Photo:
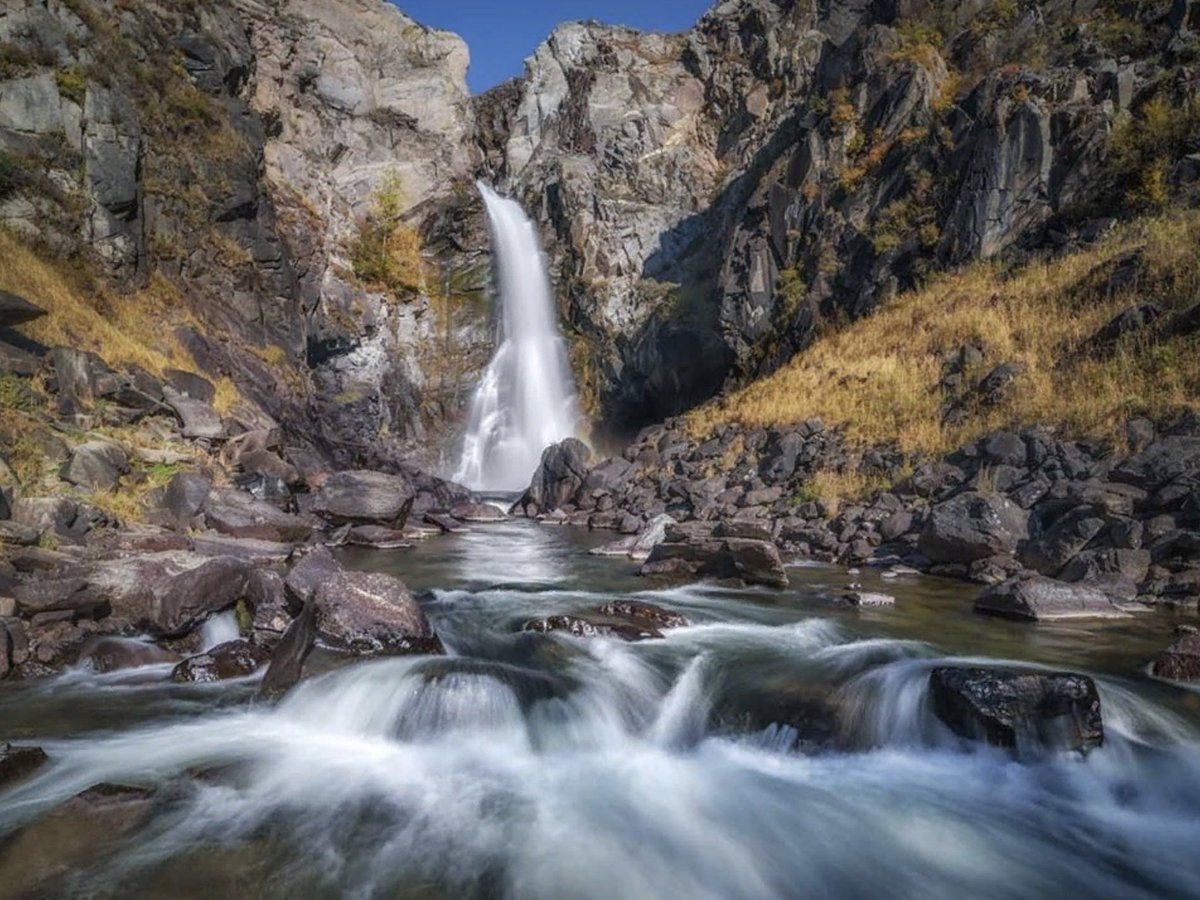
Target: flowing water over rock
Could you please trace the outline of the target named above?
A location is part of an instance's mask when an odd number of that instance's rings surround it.
[[[535,227],[515,201],[500,196],[481,181],[477,185],[485,200],[494,253],[496,284],[502,312],[498,330],[496,350],[473,399],[459,467],[452,479],[478,490],[515,492],[527,486],[544,448],[577,433],[580,417],[565,348],[558,331],[554,301]]]
[[[1200,836],[1200,694],[1147,679],[1141,666],[1171,630],[1166,618],[1032,626],[973,617],[963,585],[915,576],[888,581],[896,606],[858,611],[830,603],[848,576],[832,567],[793,568],[789,591],[695,585],[663,589],[633,576],[634,564],[588,556],[603,536],[508,521],[396,553],[346,551],[347,565],[399,573],[410,583],[450,653],[444,657],[407,657],[345,665],[318,659],[325,672],[301,684],[275,707],[254,699],[255,681],[187,687],[123,673],[99,676],[77,671],[51,681],[0,686],[0,739],[41,744],[52,761],[35,775],[0,794],[0,885],[33,885],[38,865],[64,864],[49,894],[98,896],[759,898],[960,896],[1014,898],[1059,895],[1066,884],[1084,896],[1141,897],[1200,894],[1195,852]],[[1089,753],[1018,762],[1001,750],[968,744],[950,734],[930,710],[929,673],[939,665],[996,665],[1002,659],[1093,674],[1103,702],[1105,743]],[[686,616],[691,625],[663,628],[664,639],[635,642],[522,631],[532,618],[580,613],[617,600],[645,601]],[[87,826],[80,813],[47,817],[45,812],[102,782],[153,789],[143,807],[123,838],[71,858]],[[880,580],[867,570],[857,577],[868,590]]]

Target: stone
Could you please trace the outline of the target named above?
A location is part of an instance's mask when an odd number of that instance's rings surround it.
[[[347,544],[383,550],[399,549],[411,547],[410,535],[408,530],[398,530],[376,525],[359,525],[351,528],[347,536]],[[459,531],[466,530],[459,526]]]
[[[1028,533],[1028,513],[1005,497],[965,492],[932,507],[918,541],[918,550],[932,562],[968,564],[977,559],[1013,552]]]
[[[285,589],[289,596],[298,604],[305,604],[312,600],[318,587],[324,582],[331,580],[343,571],[342,567],[325,546],[316,546],[303,555],[288,573],[285,579]]]
[[[170,675],[173,681],[184,683],[206,683],[250,676],[270,660],[272,654],[242,638],[223,643],[207,651],[187,658],[177,664]]]
[[[449,513],[453,518],[462,522],[473,523],[490,523],[503,521],[509,517],[499,508],[488,503],[460,503],[450,508]]]
[[[852,590],[842,595],[842,599],[850,605],[860,608],[894,606],[896,601],[895,597],[886,593],[856,590]]]
[[[46,310],[30,302],[24,298],[0,289],[0,328],[9,328],[29,322],[46,315]]]
[[[162,499],[162,506],[180,525],[187,526],[201,512],[213,486],[211,479],[199,473],[193,472],[176,472],[166,485]]]
[[[1047,753],[1070,752],[1085,753],[1103,744],[1104,735],[1099,694],[1091,677],[1066,672],[1026,672],[996,668],[936,667],[931,672],[928,680],[933,713],[958,736],[1014,751],[1019,758],[1034,758]]]
[[[426,522],[439,528],[446,533],[466,533],[471,530],[459,520],[448,514],[440,513],[439,512],[426,512],[424,517]]]
[[[541,633],[562,632],[578,637],[611,637],[626,641],[636,641],[661,638],[661,634],[655,627],[638,624],[594,622],[582,617],[567,615],[555,615],[526,621],[521,630]]]
[[[361,655],[424,653],[437,655],[445,651],[420,607],[399,580],[385,574],[342,571],[317,585],[313,595],[316,611],[315,623],[317,638],[326,647]]]
[[[403,529],[415,497],[414,490],[406,478],[374,471],[358,470],[338,472],[326,479],[317,492],[312,509],[314,514],[336,524],[376,524],[395,529]]]
[[[193,552],[201,556],[233,558],[255,566],[268,565],[283,562],[290,558],[295,548],[293,544],[245,537],[234,537],[209,531],[191,533],[189,538]]]
[[[685,572],[707,577],[737,579],[749,584],[759,584],[774,587],[785,587],[789,582],[777,549],[772,543],[752,539],[726,538],[699,539],[685,542],[671,541],[668,531],[668,540],[656,545],[639,572],[644,575],[674,575]]]
[[[287,513],[268,503],[255,499],[243,491],[231,488],[220,488],[211,492],[205,502],[204,517],[207,526],[218,532],[232,537],[252,539],[283,543],[299,543],[308,539],[314,531],[312,523],[301,517]]]
[[[1024,565],[1045,575],[1056,576],[1070,560],[1091,543],[1107,527],[1107,521],[1092,506],[1080,506],[1061,516],[1044,532],[1026,543],[1020,550],[1019,558]]]
[[[226,437],[226,431],[220,417],[210,404],[202,400],[191,397],[168,386],[164,386],[163,391],[165,402],[177,414],[182,426],[182,437],[196,439],[220,439]]]
[[[163,377],[167,384],[174,392],[205,404],[211,404],[216,398],[216,389],[212,382],[200,375],[183,370],[168,368],[163,370]]]
[[[33,774],[48,761],[48,756],[40,747],[15,745],[8,743],[0,744],[0,791]]]
[[[985,590],[975,601],[974,608],[978,613],[1022,620],[1047,621],[1076,618],[1119,617],[1128,613],[1129,609],[1116,603],[1101,589],[1081,583],[1066,583],[1038,575],[1019,575]]]
[[[1183,435],[1172,435],[1160,439],[1142,451],[1120,462],[1111,472],[1112,480],[1149,490],[1153,490],[1180,477],[1200,472],[1200,437]]]
[[[1154,677],[1176,681],[1189,681],[1200,679],[1200,634],[1193,630],[1184,633],[1150,663],[1150,672]]]
[[[314,644],[316,636],[316,605],[308,601],[284,632],[274,652],[260,689],[261,695],[269,697],[278,697],[295,685],[302,678],[304,664]]]
[[[1144,331],[1163,317],[1165,311],[1155,303],[1140,303],[1128,307],[1118,314],[1090,337],[1087,342],[1089,346],[1097,350],[1109,350],[1126,337]]]
[[[128,459],[124,450],[117,444],[107,441],[95,441],[89,441],[74,448],[69,459],[60,470],[59,475],[61,479],[86,490],[101,491],[110,491],[117,487],[120,477],[129,470]]]
[[[690,622],[683,614],[668,610],[654,604],[633,600],[617,600],[601,605],[596,611],[602,615],[629,619],[638,624],[647,625],[657,629],[688,626]]]
[[[545,449],[529,486],[513,508],[524,510],[525,515],[533,516],[554,511],[569,503],[582,487],[589,473],[588,463],[591,457],[591,450],[581,441],[575,438],[569,438]]]
[[[22,497],[12,505],[12,522],[35,529],[40,534],[57,534],[61,536],[70,533],[79,515],[79,506],[75,501],[64,497],[50,497],[36,498]]]

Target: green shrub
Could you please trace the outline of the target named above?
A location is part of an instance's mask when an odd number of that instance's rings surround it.
[[[406,208],[403,180],[398,173],[392,172],[386,176],[373,194],[370,211],[359,223],[357,233],[350,247],[351,265],[356,278],[366,286],[398,293],[418,293],[426,288],[426,269],[421,238],[416,229],[403,223],[403,215]]]
[[[87,78],[81,69],[77,67],[56,70],[55,78],[60,94],[78,104],[83,105],[87,86]]]
[[[1129,186],[1125,195],[1126,202],[1133,207],[1155,209],[1165,207],[1171,198],[1166,179],[1170,168],[1187,154],[1200,149],[1200,99],[1193,99],[1180,104],[1159,96],[1145,103],[1135,114],[1122,116],[1111,133],[1108,145],[1112,170],[1121,183]]]

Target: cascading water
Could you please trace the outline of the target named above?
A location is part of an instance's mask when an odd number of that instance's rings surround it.
[[[545,447],[577,433],[580,417],[565,348],[557,328],[550,285],[534,226],[515,201],[501,196],[484,183],[477,183],[486,205],[494,252],[496,285],[502,311],[498,327],[497,348],[472,401],[469,424],[454,480],[481,491],[515,491],[526,487]]]

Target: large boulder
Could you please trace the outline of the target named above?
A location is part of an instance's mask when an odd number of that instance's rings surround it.
[[[1012,553],[1028,534],[1028,513],[1003,496],[966,492],[933,506],[918,540],[918,550],[933,563],[968,564],[978,559]]]
[[[788,583],[788,578],[777,548],[771,542],[739,538],[700,537],[693,540],[679,541],[668,540],[656,545],[639,571],[644,575],[669,575],[692,574],[705,577],[736,579],[748,584],[759,584],[774,587],[785,587]]]
[[[316,635],[316,604],[308,601],[284,632],[274,651],[269,667],[264,677],[260,691],[266,697],[276,697],[284,693],[299,681],[303,673],[303,666],[314,644]]]
[[[209,403],[178,391],[168,386],[164,386],[163,392],[166,403],[176,414],[182,426],[182,436],[186,438],[207,439],[211,440],[225,437],[226,431],[219,415]]]
[[[280,542],[302,542],[312,534],[313,526],[310,522],[298,516],[282,511],[272,504],[256,499],[245,492],[234,488],[221,488],[213,491],[205,503],[204,518],[209,527],[221,533],[234,537]]]
[[[588,463],[591,457],[591,450],[581,440],[570,438],[545,448],[530,485],[513,508],[529,516],[550,512],[570,502],[581,488],[589,473]]]
[[[1152,490],[1182,476],[1200,472],[1200,436],[1175,435],[1160,439],[1141,452],[1130,457],[1118,464],[1111,473],[1112,480],[1129,484],[1148,490]]]
[[[114,489],[118,485],[120,477],[128,471],[128,459],[124,450],[118,445],[109,441],[93,440],[75,447],[69,459],[62,466],[59,473],[61,479],[86,490],[107,491]]]
[[[1062,672],[1025,672],[996,668],[969,668],[945,666],[933,669],[928,680],[934,714],[956,734],[967,739],[1013,750],[1020,756],[1034,756],[1048,752],[1075,751],[1086,752],[1104,743],[1099,693],[1092,679],[1086,676]]]
[[[0,327],[6,328],[20,325],[46,315],[46,311],[42,308],[17,295],[4,291],[0,291]]]
[[[211,479],[197,472],[177,472],[170,480],[165,487],[162,498],[162,508],[179,524],[186,527],[201,511],[213,487]]]
[[[1070,510],[1060,516],[1044,531],[1022,546],[1018,557],[1025,566],[1049,576],[1058,575],[1068,563],[1102,533],[1108,524],[1107,518],[1095,507],[1084,505]]]
[[[1067,583],[1043,576],[1025,574],[1016,576],[986,589],[976,600],[974,606],[975,611],[984,614],[1023,620],[1045,621],[1062,619],[1096,617],[1116,617],[1125,615],[1129,609],[1117,604],[1103,589],[1084,583]]]
[[[366,470],[351,470],[337,473],[326,479],[317,492],[312,507],[313,513],[335,524],[377,524],[398,530],[404,527],[415,496],[413,488],[407,479],[401,476]]]
[[[291,568],[285,579],[285,586],[288,595],[298,607],[311,601],[320,585],[342,573],[343,569],[341,565],[324,545],[318,545],[310,550]]]
[[[421,609],[402,582],[386,574],[343,571],[319,583],[312,597],[316,607],[315,622],[317,639],[326,646],[360,655],[423,653],[443,653],[442,645]]]

